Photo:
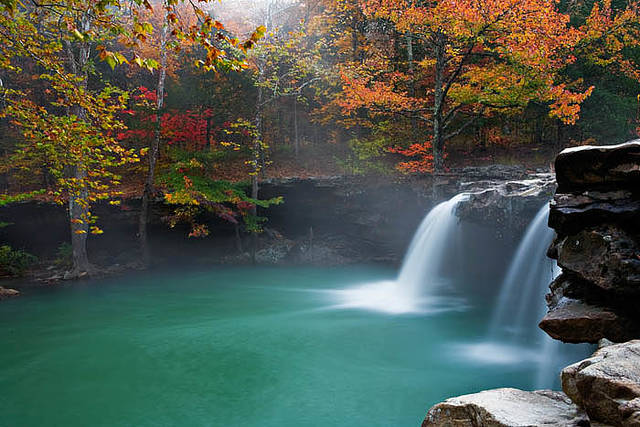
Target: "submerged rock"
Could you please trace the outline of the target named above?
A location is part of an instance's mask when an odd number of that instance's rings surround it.
[[[550,426],[588,426],[589,422],[587,417],[564,393],[546,390],[538,391],[526,391],[510,388],[500,388],[448,399],[436,405],[430,409],[422,423],[422,427],[439,426],[462,427],[481,427]]]
[[[602,348],[597,351],[589,358],[565,368],[561,374],[563,390],[571,399],[575,403],[584,408],[591,419],[613,425],[620,426],[640,426],[640,340],[635,340],[626,343],[611,345]]]
[[[6,299],[19,296],[20,292],[14,289],[9,288],[5,288],[1,286],[0,287],[0,300]]]

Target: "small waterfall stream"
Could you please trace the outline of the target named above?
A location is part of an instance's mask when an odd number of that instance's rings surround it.
[[[548,227],[549,205],[545,203],[530,223],[511,263],[502,285],[489,328],[489,341],[502,343],[531,349],[533,355],[537,356],[534,362],[538,365],[534,381],[533,388],[550,387],[554,382],[555,371],[553,363],[561,350],[561,343],[549,337],[536,325],[546,312],[545,295],[552,280],[560,274],[560,270],[555,261],[546,256],[546,252],[553,239],[554,231]]]
[[[349,289],[338,291],[341,307],[368,309],[396,314],[411,313],[421,313],[450,310],[453,304],[459,306],[460,301],[436,295],[436,291],[446,287],[449,279],[442,274],[444,262],[460,241],[461,228],[456,213],[457,206],[470,196],[466,193],[461,193],[448,200],[437,205],[428,213],[421,223],[410,244],[396,280],[371,283]]]
[[[547,249],[552,242],[554,233],[548,226],[549,206],[544,204],[529,225],[518,247],[503,281],[488,329],[487,339],[482,343],[467,347],[468,356],[490,363],[507,364],[516,364],[521,363],[533,365],[535,374],[531,384],[534,389],[558,387],[558,373],[562,367],[588,354],[590,350],[588,346],[563,344],[547,336],[537,325],[546,312],[545,295],[552,280],[562,272],[555,261],[546,256]]]
[[[458,205],[469,198],[469,194],[461,193],[447,201],[439,204],[432,209],[423,220],[413,238],[405,257],[397,280],[398,290],[410,296],[417,297],[423,297],[433,295],[434,291],[442,284],[441,272],[443,263],[452,247],[459,242],[459,220],[455,214]]]
[[[549,213],[549,207],[546,203],[538,212],[528,227],[505,276],[493,314],[489,329],[489,336],[494,340],[507,338],[514,342],[528,342],[532,337],[531,330],[536,337],[544,335],[538,328],[532,328],[543,316],[546,309],[544,297],[547,291],[549,283],[560,273],[555,261],[546,256],[546,251],[553,239],[554,233],[547,225]]]

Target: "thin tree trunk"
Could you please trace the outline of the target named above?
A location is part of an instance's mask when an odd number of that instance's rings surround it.
[[[238,254],[242,254],[244,253],[242,244],[242,240],[241,238],[239,225],[237,222],[235,225],[234,223],[235,238],[236,248],[238,252]]]
[[[73,267],[72,271],[68,273],[68,277],[78,277],[91,272],[92,268],[88,258],[87,247],[86,243],[89,231],[88,190],[86,185],[82,185],[78,193],[69,195],[69,209]],[[82,164],[78,164],[74,169],[74,178],[81,182],[85,182],[88,173]]]
[[[70,191],[68,204],[70,225],[73,266],[72,270],[66,276],[72,278],[91,273],[93,269],[89,261],[87,250],[87,240],[89,229],[89,190],[86,182],[87,176],[87,169],[83,161],[79,160],[73,169],[73,177],[80,186],[74,191]],[[76,58],[71,42],[66,42],[69,63],[72,73],[80,77],[79,86],[83,89],[87,89],[88,75],[87,66],[90,54],[90,45],[85,42],[80,43]],[[86,111],[81,106],[71,107],[71,112],[80,120],[86,120]],[[80,27],[83,32],[87,32],[90,28],[91,23],[89,17],[85,15],[80,18]]]
[[[166,48],[168,32],[168,12],[166,9],[161,33],[160,48],[160,58],[161,60],[156,91],[157,98],[156,103],[156,126],[154,136],[150,144],[148,156],[149,160],[147,178],[145,184],[143,193],[140,213],[138,234],[141,254],[141,260],[144,265],[148,266],[150,262],[150,257],[147,233],[147,229],[149,214],[149,204],[154,191],[155,173],[156,165],[159,153],[159,149],[161,134],[161,110],[163,106],[164,92],[167,64],[167,48]]]
[[[414,63],[413,46],[411,33],[407,32],[406,31],[405,36],[407,48],[407,54],[408,68],[410,79],[410,95],[413,99],[415,96],[415,86]],[[413,129],[417,129],[417,121],[415,117],[411,117],[411,124]]]
[[[253,166],[251,182],[251,198],[257,201],[259,193],[259,186],[258,184],[261,160],[262,159],[261,152],[261,142],[262,134],[261,130],[262,124],[262,118],[263,88],[258,86],[258,92],[256,112],[254,120],[255,131],[253,145]],[[256,263],[257,239],[257,231],[252,229],[251,257],[253,265]],[[254,203],[250,210],[250,214],[257,218],[257,207]],[[260,70],[259,81],[262,81],[264,74],[263,70]]]
[[[444,70],[446,65],[443,36],[438,35],[436,40],[435,49],[436,63],[435,76],[434,99],[433,124],[433,139],[432,143],[434,168],[434,173],[442,173],[444,168],[443,150],[444,146],[444,125],[442,115],[442,110],[444,106]]]
[[[297,158],[299,154],[299,132],[298,125],[297,104],[297,99],[298,98],[294,97],[294,107],[293,111],[294,121],[294,147],[295,157]]]

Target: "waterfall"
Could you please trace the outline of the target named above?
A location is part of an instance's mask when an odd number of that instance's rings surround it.
[[[533,389],[548,388],[558,385],[558,372],[564,366],[588,353],[590,347],[563,344],[547,336],[537,325],[546,312],[545,296],[549,285],[561,272],[555,261],[546,256],[546,252],[554,237],[554,231],[548,227],[549,206],[545,203],[540,209],[528,227],[518,247],[503,281],[496,306],[489,326],[488,341],[484,348],[486,360],[494,356],[494,362],[504,362],[511,363],[520,362],[532,364],[535,372],[532,384]],[[511,355],[505,358],[505,354]]]
[[[437,205],[426,215],[415,234],[409,246],[396,280],[371,283],[344,290],[337,291],[340,307],[367,309],[397,314],[406,313],[419,313],[450,310],[452,304],[460,302],[449,298],[444,298],[434,295],[436,291],[446,287],[448,280],[443,273],[443,268],[455,249],[460,240],[460,225],[456,213],[457,206],[470,196],[466,193],[461,193],[447,201]]]
[[[546,203],[538,212],[535,217],[529,225],[523,238],[519,245],[503,282],[490,324],[489,335],[492,339],[504,339],[506,334],[512,342],[520,341],[525,342],[532,338],[531,331],[537,336],[542,332],[532,326],[537,324],[546,310],[545,297],[549,284],[559,272],[556,262],[546,256],[546,251],[552,241],[555,232],[547,226],[549,211],[549,207]]]
[[[397,280],[399,290],[415,297],[422,297],[430,295],[442,284],[441,270],[448,253],[458,241],[459,220],[455,214],[459,203],[468,199],[469,195],[464,192],[447,201],[439,204],[432,209],[423,220],[413,238],[405,257]]]

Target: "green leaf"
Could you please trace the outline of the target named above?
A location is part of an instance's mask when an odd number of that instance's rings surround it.
[[[113,54],[106,56],[105,60],[112,70],[114,69],[117,63],[115,56]]]
[[[72,33],[75,38],[80,41],[84,41],[85,37],[78,29],[74,29]]]

